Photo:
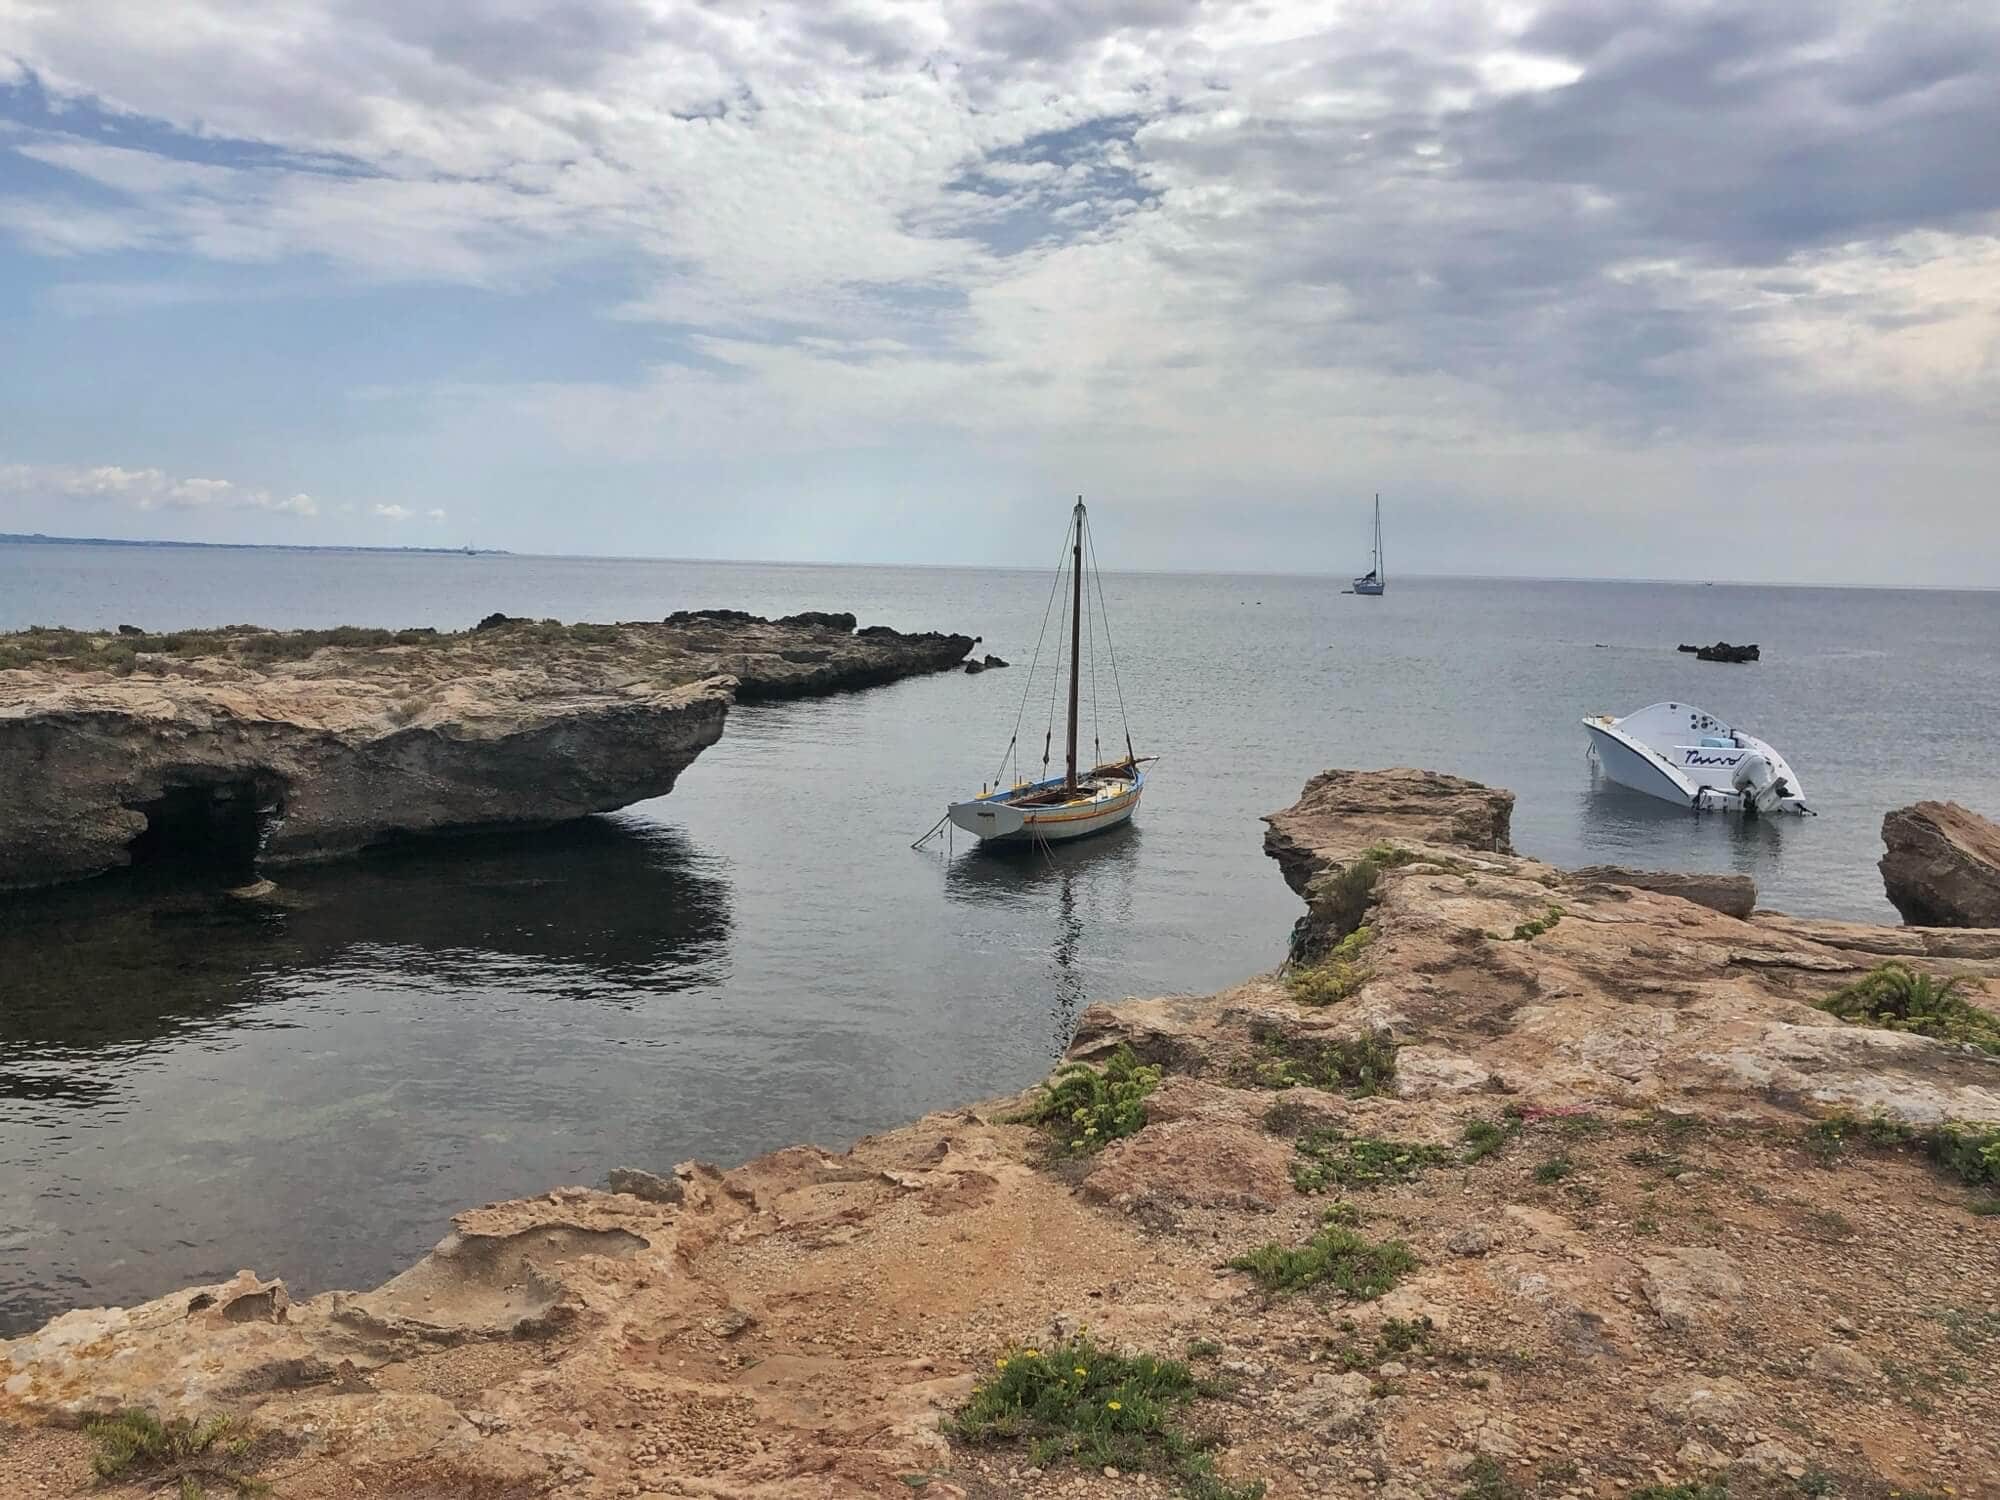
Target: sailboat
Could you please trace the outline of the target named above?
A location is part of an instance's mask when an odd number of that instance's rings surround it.
[[[1124,731],[1126,757],[1106,762],[1093,724],[1094,763],[1087,770],[1079,766],[1079,724],[1086,623],[1085,556],[1089,537],[1087,511],[1080,496],[1072,513],[1064,548],[1071,583],[1068,614],[1069,659],[1064,771],[1059,775],[1048,774],[1054,727],[1054,692],[1039,779],[1022,779],[1018,753],[1020,731],[1041,656],[1041,639],[1024,688],[1021,712],[993,783],[976,797],[948,805],[949,822],[989,844],[1038,844],[1079,838],[1123,824],[1136,812],[1146,780],[1142,767],[1152,759],[1137,757],[1124,716],[1122,693],[1103,603],[1101,576],[1097,584],[1097,611],[1088,619],[1093,717],[1096,703],[1096,638],[1102,628]],[[1058,592],[1053,587],[1043,623],[1043,641]],[[1058,619],[1057,658],[1061,654],[1063,627]],[[1090,548],[1092,572],[1096,573],[1094,546]],[[1056,584],[1061,585],[1063,568],[1059,565]],[[1011,765],[1015,779],[1005,783]]]
[[[1382,538],[1379,492],[1375,497],[1373,566],[1367,574],[1353,580],[1352,590],[1356,595],[1381,596],[1386,592],[1386,577],[1382,552]]]

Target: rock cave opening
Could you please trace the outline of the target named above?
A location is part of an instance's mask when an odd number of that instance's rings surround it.
[[[147,826],[128,845],[132,866],[175,866],[249,879],[269,832],[282,813],[283,785],[277,778],[261,774],[169,782],[157,798],[127,805],[146,816]]]

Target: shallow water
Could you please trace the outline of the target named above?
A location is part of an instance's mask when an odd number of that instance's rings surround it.
[[[1005,858],[907,848],[954,797],[991,775],[1020,707],[1048,578],[993,571],[0,546],[0,624],[466,624],[495,609],[570,618],[656,618],[677,607],[852,608],[867,622],[969,631],[1021,666],[976,677],[950,673],[838,699],[743,708],[670,797],[549,834],[458,840],[282,875],[294,908],[281,918],[229,918],[202,886],[128,874],[0,902],[0,1329],[19,1329],[76,1302],[127,1302],[250,1265],[303,1291],[377,1281],[438,1239],[455,1208],[695,1155],[727,1163],[800,1139],[836,1146],[916,1114],[1017,1088],[1046,1070],[1088,999],[1218,988],[1276,962],[1299,906],[1261,851],[1259,814],[1284,806],[1320,767],[1408,764],[1455,771],[1516,790],[1515,843],[1548,860],[1744,870],[1771,906],[1890,921],[1875,869],[1881,813],[1922,795],[2000,809],[1989,753],[2000,721],[2000,595],[1397,579],[1383,600],[1354,599],[1324,578],[1106,575],[1122,681],[1139,749],[1162,754],[1134,827],[1045,855]],[[1593,786],[1578,717],[1684,697],[1767,736],[1795,763],[1820,819],[1746,826]],[[1764,645],[1758,666],[1700,665],[1673,645],[1726,637]],[[1037,758],[1049,709],[1040,677],[1021,733]],[[1105,657],[1098,702],[1115,724]]]

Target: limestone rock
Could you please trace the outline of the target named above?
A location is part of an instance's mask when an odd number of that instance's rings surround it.
[[[1487,1255],[1498,1244],[1498,1236],[1489,1226],[1474,1223],[1462,1226],[1453,1232],[1447,1241],[1447,1247],[1453,1254],[1469,1257],[1477,1257]]]
[[[1647,1409],[1663,1421],[1717,1427],[1729,1425],[1744,1416],[1751,1394],[1740,1382],[1730,1377],[1714,1379],[1687,1377],[1668,1382],[1648,1392],[1645,1398]]]
[[[1457,777],[1422,770],[1392,769],[1370,772],[1329,769],[1310,779],[1294,805],[1266,817],[1265,851],[1278,862],[1287,882],[1303,896],[1312,877],[1386,839],[1508,853],[1514,794]]]
[[[632,1195],[650,1202],[672,1204],[682,1202],[684,1189],[680,1181],[635,1168],[616,1168],[608,1174],[607,1185],[610,1192]]]
[[[1602,865],[1584,867],[1567,872],[1567,885],[1598,884],[1644,889],[1679,897],[1732,917],[1747,919],[1756,909],[1757,891],[1754,880],[1749,876],[1670,871],[1652,871]]]
[[[1734,1261],[1723,1251],[1699,1247],[1673,1247],[1644,1261],[1641,1291],[1663,1324],[1670,1329],[1683,1332],[1709,1327],[1727,1305],[1741,1299],[1745,1287]]]
[[[1878,1377],[1877,1366],[1865,1356],[1845,1345],[1824,1345],[1814,1351],[1809,1366],[1812,1376],[1823,1383],[1847,1387],[1859,1387],[1872,1384]]]
[[[1732,1468],[1764,1473],[1804,1473],[1805,1458],[1776,1440],[1767,1440],[1758,1443],[1741,1453],[1732,1463]]]
[[[285,637],[264,632],[189,637],[204,649],[140,656],[148,670],[119,677],[86,661],[99,647],[0,674],[0,862],[0,889],[52,883],[198,847],[217,863],[242,869],[337,856],[405,835],[555,824],[668,793],[683,770],[721,735],[730,704],[864,687],[957,664],[971,638],[878,631],[854,636],[826,626],[684,620],[678,625],[565,626],[492,618],[457,636],[411,631],[403,644],[297,646],[301,656],[283,655]]]
[[[1886,814],[1881,833],[1887,849],[1879,864],[1890,901],[1910,925],[1969,928],[2000,928],[2000,826],[1959,804],[1924,801]]]

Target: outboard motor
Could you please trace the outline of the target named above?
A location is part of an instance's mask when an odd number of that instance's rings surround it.
[[[1732,774],[1732,786],[1742,796],[1744,812],[1751,815],[1768,813],[1776,809],[1783,798],[1790,794],[1788,784],[1764,754],[1753,752],[1744,757]]]

